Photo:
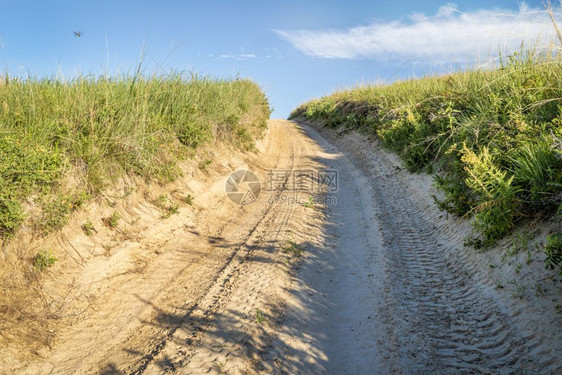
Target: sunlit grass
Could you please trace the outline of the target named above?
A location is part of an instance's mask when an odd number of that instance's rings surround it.
[[[267,100],[259,86],[249,80],[219,80],[193,75],[171,74],[167,76],[102,78],[80,77],[67,81],[52,79],[22,79],[6,77],[0,79],[0,236],[7,236],[18,229],[25,217],[20,202],[31,195],[39,202],[50,202],[49,196],[55,194],[62,181],[73,180],[74,189],[95,194],[126,173],[135,174],[148,179],[171,181],[180,175],[177,161],[194,155],[196,147],[215,141],[226,142],[240,149],[251,149],[254,141],[264,130],[270,111]]]

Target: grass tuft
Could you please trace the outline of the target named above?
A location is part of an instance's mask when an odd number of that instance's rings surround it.
[[[119,223],[119,222],[122,218],[122,217],[119,212],[115,211],[110,215],[110,216],[105,219],[105,221],[109,228],[114,229],[118,227]]]

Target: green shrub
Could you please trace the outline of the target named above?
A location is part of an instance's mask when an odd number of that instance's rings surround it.
[[[33,265],[37,270],[41,271],[54,265],[54,264],[58,259],[52,255],[51,251],[46,251],[44,250],[37,253],[33,260]]]
[[[470,212],[475,205],[474,201],[473,192],[466,184],[466,178],[464,173],[459,181],[457,176],[448,175],[442,176],[435,174],[434,179],[435,186],[445,193],[445,199],[438,199],[434,194],[433,198],[439,209],[462,216]]]
[[[77,209],[83,206],[90,197],[86,192],[81,191],[71,196],[56,195],[52,200],[48,201],[43,204],[43,214],[40,220],[39,227],[41,228],[42,232],[46,234],[64,227],[69,221],[71,213]]]
[[[20,227],[23,222],[24,218],[23,212],[20,205],[18,201],[15,200],[8,197],[4,197],[0,195],[0,236],[10,236]]]
[[[518,215],[519,201],[515,198],[519,188],[513,184],[514,176],[508,177],[508,173],[497,166],[495,159],[489,152],[488,147],[484,147],[478,156],[464,145],[461,159],[465,164],[465,169],[468,175],[465,181],[467,186],[477,197],[475,206],[476,216],[474,225],[484,236],[483,242],[484,246],[493,244],[496,239],[500,238],[511,230]]]
[[[36,143],[27,135],[16,135],[2,132],[2,125],[0,125],[0,236],[10,236],[20,227],[24,219],[20,201],[32,191],[47,192],[62,175],[62,169],[65,163],[64,158],[55,147],[46,147]]]
[[[67,197],[56,197],[55,199],[45,204],[43,214],[41,221],[41,226],[44,232],[47,233],[61,228],[68,223],[70,216],[71,210],[71,206],[69,201]]]

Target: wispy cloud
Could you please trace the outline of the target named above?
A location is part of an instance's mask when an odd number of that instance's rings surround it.
[[[531,9],[523,2],[518,11],[481,10],[467,13],[461,12],[455,4],[447,4],[439,8],[435,15],[413,14],[406,19],[355,27],[343,30],[273,30],[277,35],[290,43],[297,49],[306,55],[319,58],[346,59],[378,59],[382,60],[401,58],[428,59],[436,61],[463,61],[476,58],[484,58],[499,51],[514,50],[520,47],[522,42],[529,45],[536,44],[539,39],[544,42],[550,42],[555,36],[554,28],[546,12],[540,9]],[[559,13],[560,7],[554,10]]]
[[[239,61],[245,60],[252,59],[256,57],[256,55],[252,54],[223,54],[218,56],[220,57],[218,58],[225,59],[231,59]]]

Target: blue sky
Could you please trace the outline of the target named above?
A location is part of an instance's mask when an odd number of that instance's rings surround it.
[[[223,78],[240,76],[250,78],[258,82],[266,92],[275,111],[272,117],[285,117],[300,103],[336,90],[370,82],[385,82],[402,78],[442,72],[477,60],[483,62],[496,54],[498,47],[509,49],[517,48],[522,41],[550,40],[553,36],[550,20],[541,10],[541,1],[518,2],[513,0],[489,1],[457,1],[453,4],[445,1],[402,0],[384,1],[218,1],[117,1],[19,1],[0,1],[0,65],[11,75],[51,76],[60,72],[67,78],[79,73],[99,75],[107,71],[113,75],[134,70],[144,50],[144,72],[191,71]],[[81,31],[82,37],[74,37],[74,31]]]

